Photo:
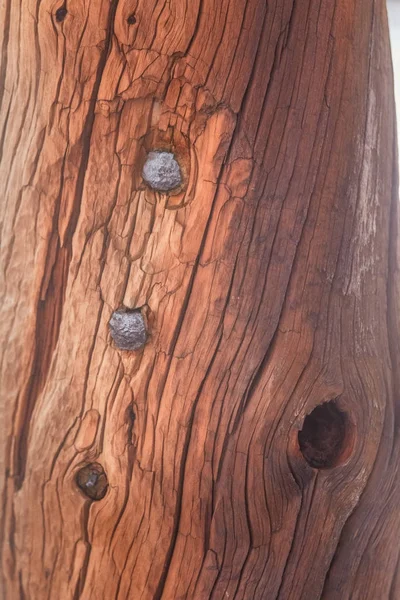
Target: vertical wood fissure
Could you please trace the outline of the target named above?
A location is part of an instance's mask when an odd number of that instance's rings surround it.
[[[36,343],[32,365],[32,371],[26,398],[22,400],[23,411],[22,416],[23,425],[16,436],[16,447],[14,468],[16,489],[20,489],[24,480],[27,448],[29,436],[30,420],[38,397],[46,382],[54,350],[57,344],[61,322],[69,272],[69,267],[72,255],[72,241],[79,215],[79,211],[84,187],[85,176],[90,154],[90,145],[95,116],[95,109],[104,69],[106,64],[112,41],[114,19],[119,0],[112,0],[108,28],[103,52],[98,67],[89,110],[82,133],[82,157],[76,187],[74,206],[70,221],[64,235],[67,244],[62,245],[57,229],[62,195],[62,185],[59,193],[59,197],[53,220],[53,233],[50,243],[50,248],[53,243],[56,245],[54,262],[46,266],[50,273],[50,277],[44,271],[43,282],[48,278],[48,283],[44,292],[44,296],[39,299],[36,322]],[[51,324],[52,337],[48,338],[49,324]]]

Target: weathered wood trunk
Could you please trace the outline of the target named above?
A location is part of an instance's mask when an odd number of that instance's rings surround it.
[[[400,308],[396,134],[385,0],[75,0],[3,0],[0,11],[2,37],[1,76],[1,398],[2,598],[31,600],[106,599],[356,599],[379,600],[400,598],[399,552],[400,504]],[[164,194],[144,182],[143,167],[151,150],[173,153],[183,184]],[[141,309],[127,314],[144,319],[149,341],[138,350],[121,350],[111,335],[109,320],[118,309]]]

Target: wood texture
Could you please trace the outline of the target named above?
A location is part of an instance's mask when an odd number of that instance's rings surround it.
[[[68,0],[65,6],[53,0],[4,0],[0,6],[1,53],[0,57],[1,313],[1,398],[2,598],[27,600],[274,599],[380,600],[400,598],[399,553],[400,515],[400,459],[399,410],[400,304],[396,140],[392,77],[385,1],[377,0]],[[319,405],[332,399],[347,417],[345,447],[335,467],[312,469],[299,451],[298,434],[306,415]],[[145,186],[141,174],[147,153],[155,148],[175,152],[186,184],[178,194],[158,194]],[[121,306],[144,310],[151,339],[141,352],[121,352],[112,342],[107,322]],[[77,471],[93,462],[104,469],[109,486],[102,500],[89,499],[76,484]]]

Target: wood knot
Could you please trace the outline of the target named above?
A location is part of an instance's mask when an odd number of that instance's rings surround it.
[[[148,337],[145,319],[140,308],[131,310],[123,308],[118,310],[113,313],[109,322],[110,333],[117,347],[121,350],[131,351],[140,349],[146,344]]]
[[[136,18],[134,14],[133,13],[129,15],[127,19],[127,23],[130,25],[132,25],[136,23]]]
[[[326,469],[331,468],[337,465],[344,454],[349,426],[347,415],[339,409],[334,401],[330,401],[316,407],[310,414],[305,417],[302,430],[298,434],[298,438],[299,446],[304,458],[311,467],[319,469]]]
[[[65,18],[67,16],[68,12],[65,6],[63,6],[56,10],[55,17],[57,22],[62,22]]]
[[[91,499],[97,501],[103,499],[107,491],[108,485],[107,477],[103,468],[99,463],[90,463],[79,470],[76,475],[76,482],[78,486],[85,495]]]

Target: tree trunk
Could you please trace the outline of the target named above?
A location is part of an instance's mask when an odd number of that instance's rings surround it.
[[[400,503],[400,305],[396,134],[385,0],[67,0],[4,0],[1,9],[1,233],[1,416],[5,434],[0,441],[2,512],[2,598],[31,600],[272,599],[382,600],[400,598],[399,551]]]

